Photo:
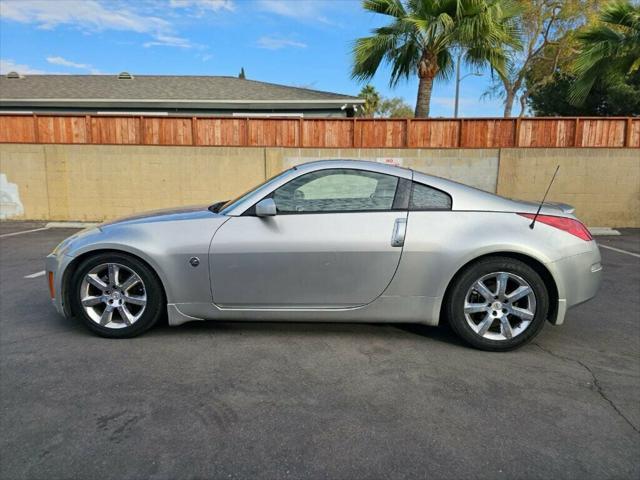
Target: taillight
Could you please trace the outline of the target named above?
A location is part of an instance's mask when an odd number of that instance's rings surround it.
[[[570,218],[547,215],[537,215],[536,222],[543,223],[567,232],[585,241],[591,241],[593,238],[589,231],[580,221]],[[524,213],[517,214],[532,220],[535,216],[534,214]]]

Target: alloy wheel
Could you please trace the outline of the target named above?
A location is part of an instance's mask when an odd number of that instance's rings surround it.
[[[147,303],[146,289],[141,277],[129,267],[116,263],[105,263],[92,268],[85,276],[80,287],[80,304],[89,318],[100,326],[113,329],[124,328],[133,325],[144,313]]]
[[[509,340],[523,333],[529,326],[535,317],[536,307],[536,298],[532,286],[520,276],[507,272],[494,272],[483,276],[474,282],[466,294],[464,304],[464,315],[469,326],[478,336],[491,340]]]

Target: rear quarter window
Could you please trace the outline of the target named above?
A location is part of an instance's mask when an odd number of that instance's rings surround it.
[[[451,210],[452,206],[452,201],[451,196],[444,192],[428,186],[426,185],[414,182],[412,188],[409,205],[409,210]]]

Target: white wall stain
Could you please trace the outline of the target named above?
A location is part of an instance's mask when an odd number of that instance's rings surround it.
[[[23,215],[24,213],[24,208],[20,199],[18,185],[14,183],[9,182],[6,175],[0,172],[0,219],[4,220],[10,218]]]

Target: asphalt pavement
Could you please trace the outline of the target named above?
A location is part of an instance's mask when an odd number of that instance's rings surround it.
[[[570,311],[563,326],[547,325],[533,343],[510,353],[487,353],[465,347],[448,329],[409,325],[200,322],[173,328],[163,325],[134,340],[109,340],[95,337],[75,320],[58,317],[48,299],[43,257],[74,230],[52,229],[1,237],[9,233],[42,228],[43,223],[0,223],[0,479],[40,479],[315,478],[349,478],[640,479],[640,257],[603,247],[604,283],[597,298]],[[626,230],[621,237],[598,237],[601,245],[640,254],[640,230]]]

